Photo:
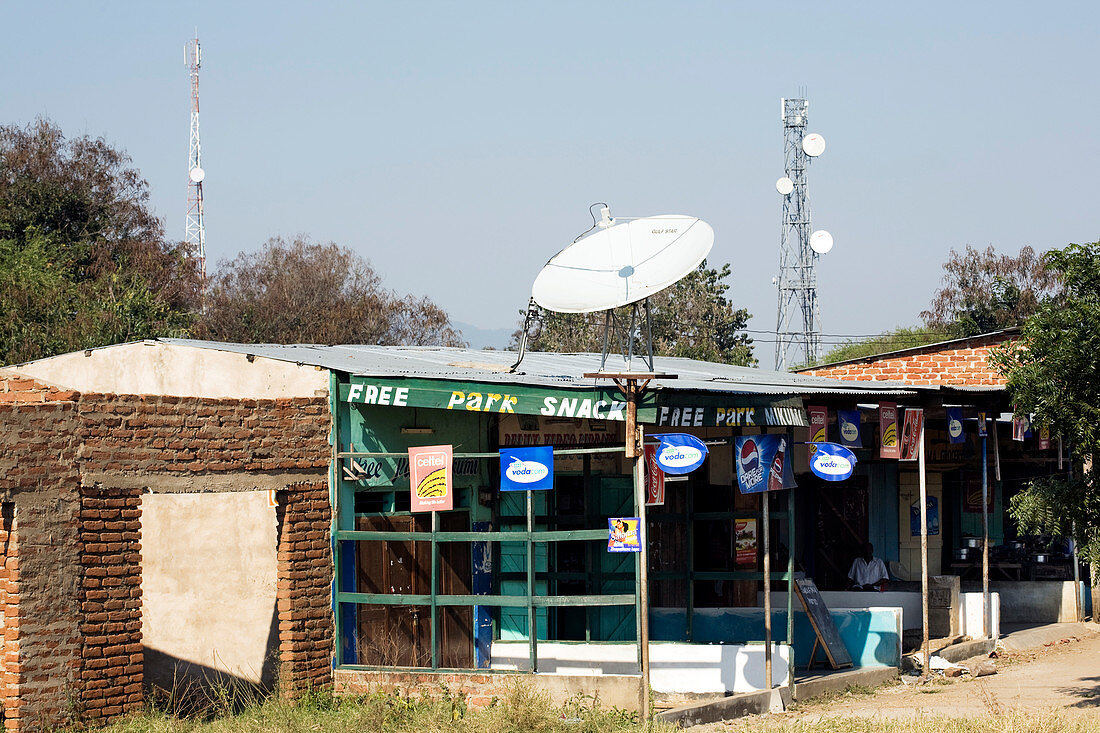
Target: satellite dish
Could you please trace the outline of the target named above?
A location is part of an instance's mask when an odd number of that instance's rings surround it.
[[[803,138],[802,145],[803,150],[808,156],[815,157],[819,156],[824,152],[826,143],[824,137],[816,133],[811,133]]]
[[[190,170],[189,175],[190,180],[195,183],[199,183],[203,181],[205,177],[205,171],[200,167],[195,167]]]
[[[683,215],[661,215],[630,220],[613,220],[612,224],[569,245],[548,261],[536,278],[532,290],[532,297],[539,306],[555,312],[580,313],[608,310],[640,301],[668,287],[695,269],[713,247],[714,231],[707,223],[695,217]]]
[[[810,247],[815,253],[822,254],[828,253],[832,248],[834,243],[832,235],[827,230],[817,230],[812,233],[810,237]]]
[[[791,193],[794,188],[794,182],[788,177],[782,177],[777,180],[776,185],[777,192],[785,196]]]

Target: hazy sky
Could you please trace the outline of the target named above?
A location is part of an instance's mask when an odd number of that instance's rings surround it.
[[[1096,77],[1097,3],[951,3],[513,2],[498,3],[146,2],[0,3],[4,69],[0,78],[0,123],[24,123],[45,114],[71,135],[101,135],[128,151],[149,182],[154,205],[172,235],[182,239],[186,206],[189,85],[182,49],[197,27],[204,51],[201,92],[208,256],[211,263],[259,247],[269,236],[302,234],[346,245],[370,259],[391,289],[432,296],[458,320],[488,328],[513,326],[541,264],[590,225],[588,204],[605,200],[619,216],[682,212],[705,218],[717,232],[711,261],[733,263],[732,299],[752,312],[751,329],[774,330],[781,202],[773,183],[784,172],[779,100],[806,91],[811,129],[824,135],[829,147],[808,172],[814,227],[831,230],[837,244],[818,266],[824,333],[861,334],[916,322],[937,284],[949,249],[992,244],[1008,253],[1100,238],[1096,180],[1100,99]],[[763,334],[758,355],[769,365],[774,348]]]

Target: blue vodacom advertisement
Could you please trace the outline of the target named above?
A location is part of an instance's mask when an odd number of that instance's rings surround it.
[[[659,439],[660,443],[657,452],[656,461],[661,470],[666,474],[679,475],[690,473],[702,465],[708,454],[708,449],[704,442],[692,435],[679,433],[655,434],[651,437]]]
[[[549,446],[500,450],[501,491],[549,490],[553,488],[553,448]]]

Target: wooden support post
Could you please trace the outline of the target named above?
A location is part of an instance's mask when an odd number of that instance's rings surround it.
[[[640,703],[641,719],[648,723],[650,719],[649,691],[650,681],[648,598],[648,532],[645,501],[645,479],[644,448],[640,454],[633,457],[633,469],[635,496],[639,521],[639,540],[640,548],[637,559],[638,599],[639,662],[641,675]],[[643,445],[643,428],[636,425],[637,445]]]
[[[439,668],[438,639],[438,614],[439,610],[437,602],[439,573],[438,548],[436,536],[439,530],[438,512],[431,511],[431,530],[432,536],[430,546],[431,557],[430,562],[431,604],[430,608],[431,616],[430,624],[431,668],[434,670]]]
[[[993,638],[993,633],[990,590],[989,585],[989,522],[988,501],[989,497],[988,478],[988,461],[986,426],[982,425],[981,449],[982,471],[982,515],[983,537],[982,577],[983,597],[983,637],[988,638]]]
[[[766,490],[762,493],[762,530],[763,552],[764,598],[765,662],[765,687],[769,690],[773,689],[772,672],[772,633],[771,610],[771,584],[769,496],[770,492]]]
[[[927,493],[925,447],[925,431],[922,423],[921,433],[918,439],[918,460],[920,507],[921,567],[922,595],[922,647],[923,661],[922,676],[927,677],[930,669],[929,640],[929,578],[928,555],[927,512]]]
[[[787,570],[788,578],[786,643],[788,647],[789,658],[788,663],[788,675],[789,685],[793,695],[794,687],[795,658],[793,642],[793,609],[794,587],[793,583],[795,548],[795,493],[793,489],[787,489],[788,513],[788,557]],[[788,429],[787,436],[788,442],[787,455],[789,460],[794,461],[794,435],[792,429]]]
[[[527,589],[528,632],[529,642],[529,663],[531,673],[536,673],[538,669],[537,662],[537,613],[533,601],[535,590],[535,546],[531,536],[534,530],[533,492],[529,490],[525,492],[526,498],[526,523],[528,535],[526,541]]]

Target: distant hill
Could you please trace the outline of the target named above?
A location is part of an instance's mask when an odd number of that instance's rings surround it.
[[[511,341],[511,336],[516,328],[496,328],[490,329],[480,328],[463,322],[453,321],[454,326],[461,330],[462,336],[469,343],[470,348],[479,349],[490,347],[500,350],[507,349]]]

